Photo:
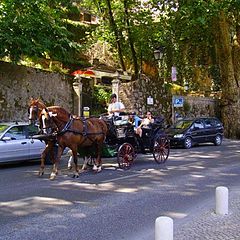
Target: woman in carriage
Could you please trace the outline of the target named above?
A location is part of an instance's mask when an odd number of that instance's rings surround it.
[[[136,132],[140,137],[142,137],[143,131],[146,129],[150,129],[151,125],[154,123],[154,119],[151,112],[149,110],[146,114],[146,117],[142,120],[140,125],[137,127]]]

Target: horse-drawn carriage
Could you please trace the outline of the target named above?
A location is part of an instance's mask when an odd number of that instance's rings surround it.
[[[42,101],[36,100],[32,100],[30,104],[29,113],[29,120],[39,119],[41,128],[43,133],[38,139],[42,138],[46,143],[46,148],[42,155],[41,162],[41,166],[39,174],[42,175],[44,170],[44,159],[49,152],[53,152],[53,147],[55,143],[58,143],[58,154],[53,160],[53,168],[50,179],[54,179],[58,171],[58,167],[61,156],[65,148],[67,147],[71,149],[74,161],[75,169],[74,177],[79,177],[79,171],[77,163],[77,152],[89,149],[92,157],[97,157],[93,162],[95,171],[101,171],[102,156],[109,155],[116,156],[120,168],[126,169],[130,167],[137,155],[137,153],[143,149],[152,152],[154,159],[157,163],[164,163],[167,159],[169,155],[170,143],[162,128],[162,123],[155,122],[148,130],[143,131],[143,136],[140,138],[134,131],[134,127],[128,122],[127,115],[119,119],[99,117],[101,118],[93,117],[87,118],[75,117],[63,108],[58,106],[54,106],[46,107]]]
[[[163,163],[167,160],[169,155],[170,145],[169,140],[167,136],[164,132],[163,119],[156,118],[154,123],[153,123],[147,128],[143,128],[143,133],[141,137],[134,131],[134,126],[128,122],[128,115],[125,114],[116,118],[105,119],[106,122],[107,120],[109,132],[106,138],[103,152],[112,154],[117,157],[117,161],[120,168],[126,169],[130,167],[136,158],[138,153],[142,152],[143,153],[149,152],[153,154],[154,159],[158,164]]]

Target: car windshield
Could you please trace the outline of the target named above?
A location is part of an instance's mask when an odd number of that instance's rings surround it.
[[[0,124],[0,134],[4,132],[9,126],[4,124]]]
[[[188,120],[181,120],[177,122],[173,125],[173,127],[171,128],[178,129],[185,129],[189,127],[193,122],[194,121]]]

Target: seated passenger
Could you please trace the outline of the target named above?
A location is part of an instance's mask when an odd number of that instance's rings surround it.
[[[147,128],[149,129],[151,124],[154,123],[154,119],[151,113],[151,112],[148,111],[145,118],[142,121],[139,127],[137,127],[136,132],[141,138],[142,136],[142,128]]]
[[[137,116],[135,112],[132,112],[129,116],[128,122],[135,127],[133,128],[136,129],[137,129],[138,126],[140,126],[142,119],[141,118]]]

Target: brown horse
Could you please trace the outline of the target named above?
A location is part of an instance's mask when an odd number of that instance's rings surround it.
[[[63,108],[58,106],[54,106],[54,107],[42,109],[41,114],[42,118],[41,120],[42,124],[42,128],[47,130],[49,129],[54,130],[53,134],[55,135],[59,146],[58,151],[57,157],[54,164],[50,179],[55,179],[56,175],[58,171],[58,167],[61,156],[63,152],[66,147],[71,148],[75,167],[74,177],[79,177],[79,171],[77,163],[78,157],[77,158],[78,149],[92,147],[96,150],[96,160],[93,169],[98,172],[101,171],[101,155],[103,144],[107,134],[108,130],[107,126],[104,120],[98,118],[92,117],[87,119],[74,117],[67,111]]]
[[[43,109],[49,109],[50,112],[51,110],[51,108],[56,106],[51,106],[47,108],[43,102],[39,99],[35,99],[31,98],[29,102],[29,122],[33,124],[34,123],[35,123],[38,119],[41,124],[41,113]],[[45,164],[45,160],[48,153],[50,156],[50,160],[51,158],[52,163],[54,163],[54,147],[57,142],[55,137],[51,137],[53,138],[47,138],[43,140],[45,142],[46,146],[46,147],[42,153],[41,156],[41,163],[39,172],[39,176],[42,176],[44,173]],[[42,128],[43,134],[47,130],[45,129],[44,129],[40,126],[41,130]]]

